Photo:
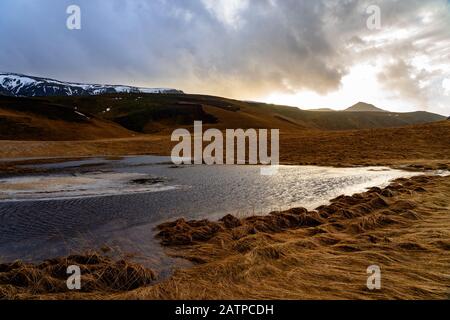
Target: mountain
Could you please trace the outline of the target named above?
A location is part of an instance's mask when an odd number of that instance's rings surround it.
[[[318,108],[316,109],[308,109],[308,111],[324,112],[329,112],[336,111],[330,108]]]
[[[401,127],[445,120],[446,117],[426,112],[397,113],[387,112],[363,112],[309,111],[294,107],[257,103],[253,103],[212,96],[181,94],[164,94],[118,93],[110,94],[83,96],[13,97],[9,96],[0,96],[0,140],[82,140],[127,137],[139,134],[155,134],[170,135],[175,128],[192,128],[194,120],[201,120],[205,129],[214,128],[221,130],[230,129],[267,128],[280,129],[282,134],[292,132],[315,132],[336,131]]]
[[[359,102],[354,105],[344,110],[344,111],[353,112],[388,112],[388,111],[375,107],[374,105],[362,102]]]
[[[64,82],[52,79],[43,78],[18,74],[12,73],[0,73],[0,95],[28,97],[65,96],[87,96],[104,94],[125,93],[152,93],[179,94],[184,92],[179,90],[166,88],[144,88],[128,86],[116,85],[85,84]]]
[[[385,111],[369,104],[360,102],[344,111],[338,112],[330,109],[304,110],[294,107],[243,101],[211,96],[185,94],[180,90],[157,88],[142,88],[126,86],[70,83],[56,80],[10,73],[0,73],[0,140],[82,140],[127,137],[137,134],[152,134],[156,133],[169,134],[175,129],[182,127],[191,128],[194,121],[198,120],[203,122],[205,128],[229,129],[268,128],[279,129],[283,132],[312,130],[325,131],[371,129],[399,127],[445,120],[446,117],[426,112],[396,113]]]

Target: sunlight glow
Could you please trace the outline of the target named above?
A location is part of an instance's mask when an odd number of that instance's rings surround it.
[[[341,87],[336,91],[323,95],[310,91],[302,91],[295,94],[272,93],[269,96],[259,99],[265,102],[277,104],[297,106],[303,109],[332,108],[338,110],[344,109],[360,101],[373,103],[379,105],[381,105],[386,102],[386,97],[382,95],[376,76],[380,68],[376,65],[364,64],[356,66],[350,70],[349,74],[343,78]]]

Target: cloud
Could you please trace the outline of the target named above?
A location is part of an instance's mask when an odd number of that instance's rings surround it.
[[[399,59],[393,63],[385,66],[383,71],[378,74],[378,78],[386,90],[396,94],[398,98],[402,97],[411,101],[416,102],[425,107],[427,103],[426,92],[421,84],[427,82],[428,78],[432,76],[432,73],[422,70],[417,73],[412,66],[401,59]]]
[[[442,83],[442,86],[444,90],[444,94],[448,96],[450,96],[450,79],[444,79]]]
[[[66,9],[73,0],[1,0],[0,5],[0,70],[21,72],[77,81],[120,83],[139,85],[176,87],[191,92],[215,94],[245,99],[268,95],[272,92],[295,94],[305,90],[326,94],[338,91],[342,86],[342,79],[360,65],[370,63],[377,64],[379,81],[388,94],[418,104],[446,104],[442,80],[449,77],[450,45],[450,12],[447,0],[405,1],[273,0],[77,0],[82,12],[82,30],[70,31],[65,27]],[[366,8],[373,4],[381,6],[382,30],[368,30]]]
[[[226,25],[235,28],[239,28],[244,22],[241,18],[241,12],[248,8],[249,0],[201,0],[209,12],[213,14],[217,19]]]

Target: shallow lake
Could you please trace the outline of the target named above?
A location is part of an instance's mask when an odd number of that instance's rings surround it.
[[[353,194],[374,186],[386,186],[392,179],[416,175],[413,173],[381,167],[338,168],[305,166],[280,166],[277,174],[272,176],[260,175],[260,166],[173,166],[168,157],[139,156],[112,160],[97,158],[49,164],[39,164],[32,167],[51,170],[49,174],[0,178],[0,261],[10,261],[16,259],[37,260],[62,255],[85,248],[97,249],[106,244],[123,252],[138,254],[145,264],[153,266],[170,264],[171,260],[165,256],[154,238],[154,227],[161,222],[181,217],[192,219],[204,218],[217,219],[229,213],[240,217],[257,214],[267,214],[272,211],[286,209],[299,206],[313,209],[342,194]]]

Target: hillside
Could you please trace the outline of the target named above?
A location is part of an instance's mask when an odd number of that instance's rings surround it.
[[[217,97],[196,95],[176,94],[150,94],[133,93],[129,94],[111,94],[95,96],[48,97],[42,98],[20,98],[0,96],[0,139],[27,140],[79,140],[124,137],[139,133],[150,134],[167,134],[180,127],[192,127],[194,120],[201,120],[206,128],[211,127],[220,129],[235,128],[278,128],[283,132],[311,130],[349,130],[399,127],[445,120],[443,116],[425,112],[402,113],[361,111],[357,112],[307,111],[292,107],[246,102]]]
[[[298,108],[260,103],[240,101],[218,97],[197,95],[179,95],[175,94],[165,95],[151,95],[132,94],[128,95],[107,95],[92,97],[74,97],[52,98],[55,102],[74,107],[75,105],[81,110],[121,124],[133,131],[148,133],[156,132],[181,126],[191,126],[194,120],[203,120],[206,126],[212,126],[220,129],[233,128],[279,128],[283,130],[315,129],[322,130],[343,130],[394,127],[445,120],[445,117],[427,112],[397,113],[387,112],[382,113],[364,112],[305,111]]]
[[[388,112],[388,111],[381,109],[371,104],[366,103],[362,102],[359,102],[354,105],[346,109],[345,111],[352,112]]]
[[[113,122],[98,118],[91,114],[81,112],[76,109],[42,100],[38,100],[26,98],[4,97],[0,96],[0,140],[87,140],[103,138],[110,138],[131,137],[133,133]]]
[[[328,112],[324,111],[315,112],[298,110],[284,109],[277,109],[284,119],[305,125],[310,128],[325,130],[353,130],[366,129],[389,128],[428,123],[444,120],[445,117],[435,114],[421,111],[405,113],[361,111],[357,112],[339,111],[341,112],[332,111]]]
[[[308,109],[308,111],[324,112],[327,112],[336,111],[330,108],[318,108],[316,109]]]

